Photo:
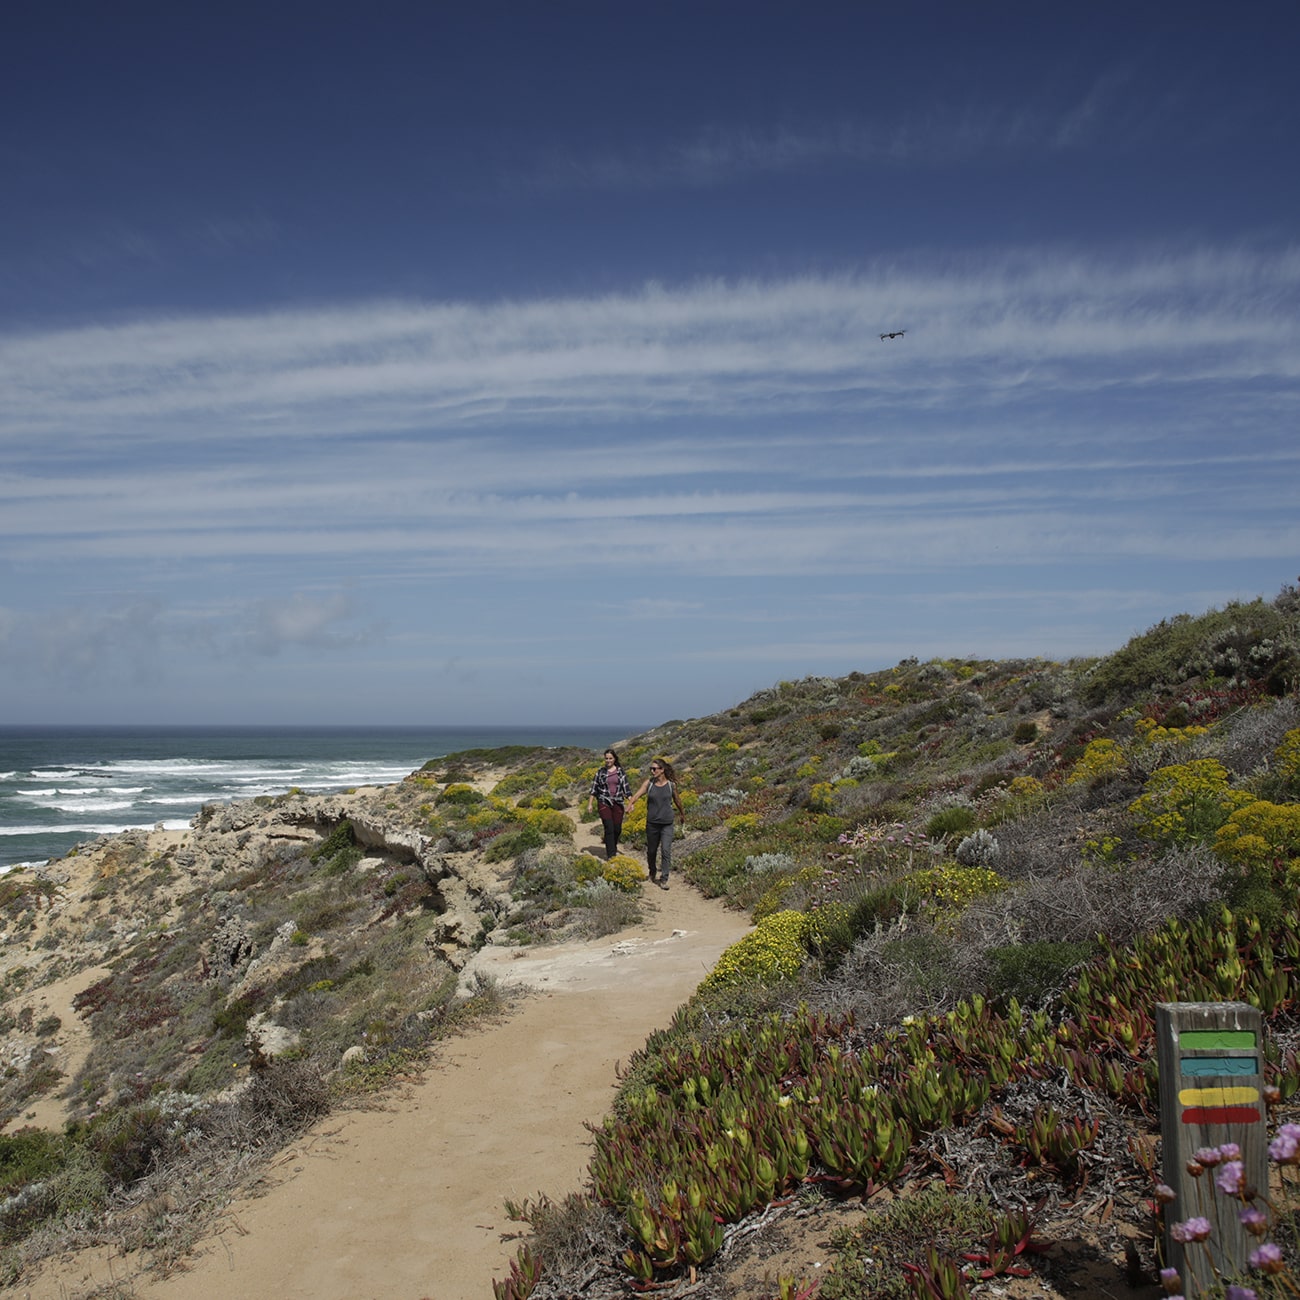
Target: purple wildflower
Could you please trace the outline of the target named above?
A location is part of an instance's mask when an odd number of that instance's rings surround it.
[[[1241,1195],[1243,1190],[1244,1164],[1239,1160],[1234,1159],[1227,1162],[1220,1168],[1215,1180],[1220,1190],[1228,1195],[1235,1196]]]
[[[1219,1150],[1221,1158],[1225,1161],[1235,1161],[1240,1159],[1241,1155],[1241,1150],[1239,1145],[1234,1142],[1227,1142],[1220,1145]]]
[[[1279,1164],[1300,1164],[1300,1125],[1288,1123],[1280,1126],[1276,1136],[1269,1146],[1268,1152],[1270,1159]]]
[[[1237,1285],[1229,1285],[1227,1289],[1226,1300],[1258,1300],[1257,1293],[1253,1288]]]
[[[1212,1228],[1209,1220],[1202,1216],[1195,1216],[1173,1226],[1170,1231],[1174,1240],[1184,1243],[1204,1241],[1209,1238]]]
[[[1154,1190],[1154,1196],[1157,1202],[1164,1204],[1172,1203],[1177,1197],[1177,1193],[1169,1185],[1162,1183],[1158,1183]]]
[[[1276,1274],[1282,1271],[1285,1266],[1282,1249],[1275,1243],[1265,1242],[1252,1251],[1249,1258],[1251,1267],[1267,1274]]]
[[[1250,1206],[1245,1208],[1240,1212],[1239,1221],[1249,1234],[1256,1236],[1262,1236],[1266,1233],[1268,1226],[1268,1218],[1266,1214],[1256,1207]]]
[[[1223,1159],[1220,1148],[1216,1147],[1200,1147],[1195,1152],[1193,1158],[1203,1166],[1207,1168],[1216,1167]]]
[[[1160,1281],[1166,1292],[1172,1294],[1178,1291],[1180,1287],[1180,1279],[1179,1270],[1172,1268],[1165,1268],[1160,1270]]]

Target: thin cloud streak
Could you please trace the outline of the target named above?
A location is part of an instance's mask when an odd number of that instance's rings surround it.
[[[822,410],[841,401],[853,409],[997,401],[1100,384],[1128,387],[1293,380],[1300,372],[1300,251],[1199,253],[1118,264],[1038,255],[940,273],[885,269],[868,276],[646,290],[602,298],[471,305],[366,304],[348,309],[144,322],[0,338],[0,383],[10,396],[0,423],[0,442],[27,441],[37,432],[67,446],[247,438],[268,425],[282,438],[352,436],[417,429],[436,431],[505,420],[522,424],[560,418],[578,422],[695,412],[740,415],[774,403],[789,410]],[[876,330],[904,315],[913,323],[907,339],[882,349]]]
[[[1145,137],[1170,125],[1174,119],[1170,112],[1136,100],[1121,104],[1120,92],[1134,80],[1126,71],[1116,70],[1100,76],[1076,101],[1056,108],[1026,106],[1009,109],[946,105],[879,118],[761,128],[714,123],[653,153],[553,151],[542,155],[535,167],[502,182],[508,188],[583,189],[634,192],[674,188],[714,188],[751,176],[782,175],[851,167],[938,168],[1001,155],[1055,155],[1095,147],[1102,139],[1122,149],[1132,146],[1136,123]],[[1185,112],[1178,121],[1184,136],[1190,126]]]

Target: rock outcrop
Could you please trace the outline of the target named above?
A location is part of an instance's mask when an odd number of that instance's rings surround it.
[[[187,831],[132,831],[88,841],[63,858],[9,878],[9,902],[0,932],[0,1058],[10,1067],[10,1085],[0,1087],[0,1110],[14,1116],[48,1094],[53,1078],[74,1085],[91,1052],[90,1018],[103,1005],[118,1006],[136,984],[136,976],[118,974],[111,990],[104,976],[119,957],[148,982],[159,959],[173,964],[184,988],[219,988],[212,1027],[190,1047],[200,1057],[219,1036],[238,1032],[250,1059],[264,1062],[299,1046],[300,1030],[279,1019],[284,999],[276,991],[292,986],[298,970],[315,963],[322,988],[355,976],[340,962],[333,921],[309,910],[328,897],[350,908],[348,925],[379,936],[410,919],[421,938],[432,989],[438,986],[437,970],[460,972],[476,950],[518,910],[509,890],[509,864],[495,866],[428,833],[428,811],[438,786],[417,773],[398,785],[330,795],[290,795],[203,806]],[[42,998],[55,981],[69,989],[61,1013],[41,1015]],[[277,918],[268,922],[267,897],[282,897]],[[45,1121],[57,1126],[59,1106],[51,1095]],[[136,1015],[161,1014],[142,1004]]]

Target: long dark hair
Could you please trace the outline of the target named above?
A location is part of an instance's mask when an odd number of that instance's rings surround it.
[[[675,782],[676,778],[675,772],[671,764],[664,758],[660,757],[656,757],[653,761],[661,766],[663,776],[670,782]]]
[[[622,769],[621,759],[617,751],[612,747],[607,747],[602,753],[602,761],[605,754],[613,755],[615,767]]]

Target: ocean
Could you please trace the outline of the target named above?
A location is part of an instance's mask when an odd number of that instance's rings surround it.
[[[459,750],[515,744],[585,747],[594,755],[615,739],[638,731],[570,727],[394,728],[261,728],[239,727],[158,728],[75,728],[0,727],[0,872],[61,856],[82,841],[135,828],[185,829],[202,804],[280,794],[292,789],[321,793],[398,782],[427,761]]]

